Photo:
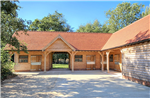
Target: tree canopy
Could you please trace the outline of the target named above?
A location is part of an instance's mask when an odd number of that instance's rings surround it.
[[[122,3],[117,5],[117,7],[115,9],[109,10],[106,12],[106,16],[108,17],[108,28],[110,29],[109,32],[112,33],[113,33],[130,24],[136,21],[141,18],[142,18],[141,11],[142,13],[142,8],[145,6],[141,4],[139,6],[138,3],[134,3],[132,4],[128,2],[124,2]]]
[[[85,25],[81,25],[80,24],[79,29],[78,28],[76,32],[90,32],[101,33],[99,32],[107,33],[108,31],[108,29],[105,23],[103,26],[102,26],[98,20],[95,20],[93,24],[92,23],[88,23]]]
[[[15,1],[1,1],[1,76],[2,74],[1,79],[5,79],[7,76],[8,75],[12,75],[13,64],[10,60],[10,56],[8,52],[4,50],[5,45],[8,44],[14,47],[17,52],[19,52],[21,50],[25,51],[27,54],[27,47],[22,43],[18,41],[16,37],[12,36],[14,33],[19,36],[18,31],[25,31],[23,32],[25,35],[28,28],[26,21],[22,20],[24,19],[17,18],[17,11],[20,7],[16,4],[17,0]]]
[[[1,44],[2,42],[1,48],[5,46],[7,44],[11,45],[12,46],[16,49],[17,49],[19,53],[20,50],[23,50],[27,52],[26,50],[27,50],[26,46],[22,43],[19,42],[16,38],[17,37],[12,36],[14,33],[15,31],[16,35],[20,36],[18,35],[18,31],[24,31],[25,35],[28,28],[29,27],[25,24],[29,24],[27,22],[20,18],[17,18],[18,15],[16,9],[17,11],[20,7],[15,3],[18,1],[1,1],[1,6],[2,4],[1,11]]]
[[[146,15],[150,14],[150,6],[148,7],[147,5],[145,12],[142,12],[142,17],[146,16]]]
[[[144,5],[136,3],[130,4],[132,3],[127,2],[123,2],[123,3],[118,4],[116,8],[114,9],[108,10],[106,13],[106,15],[108,19],[103,25],[97,20],[92,24],[93,23],[88,23],[85,25],[81,25],[80,24],[79,29],[76,30],[76,32],[86,32],[101,33],[99,32],[104,33],[113,33],[132,23],[149,14],[150,14],[150,7],[146,7],[146,9],[147,10],[143,11]]]
[[[34,20],[31,24],[29,28],[29,30],[34,31],[72,31],[72,29],[69,24],[67,24],[65,19],[64,18],[62,13],[58,13],[56,10],[54,14],[50,14],[42,19],[41,20],[37,19]]]

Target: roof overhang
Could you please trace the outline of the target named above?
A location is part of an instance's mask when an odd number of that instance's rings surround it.
[[[146,39],[144,40],[143,40],[131,43],[126,44],[119,46],[114,47],[102,50],[100,51],[105,51],[113,49],[122,47],[127,46],[133,45],[146,42],[149,41],[150,41],[150,39]]]

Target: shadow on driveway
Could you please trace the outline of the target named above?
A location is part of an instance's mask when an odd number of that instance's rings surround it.
[[[123,79],[114,76],[105,72],[97,71],[77,71],[73,72],[69,71],[49,71],[45,73],[43,72],[34,72],[34,74],[20,74],[16,77],[12,79],[5,80],[3,86],[2,84],[1,93],[1,97],[4,98],[12,97],[19,98],[36,98],[41,97],[45,98],[54,97],[61,97],[59,98],[66,97],[73,97],[77,98],[84,97],[88,98],[95,97],[102,97],[111,98],[113,97],[118,98],[122,97],[126,98],[130,97],[131,98],[136,97],[145,98],[149,98],[149,87],[148,87]]]

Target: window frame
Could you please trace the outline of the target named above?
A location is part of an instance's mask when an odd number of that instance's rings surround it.
[[[83,55],[75,55],[74,59],[75,57],[74,61],[75,62],[83,62]],[[80,57],[76,57],[77,56],[81,56],[81,59]],[[79,60],[82,59],[82,61]]]
[[[19,59],[18,57],[19,63],[28,63],[29,61],[29,56],[27,55],[19,55]],[[20,62],[20,56],[27,56],[27,62]],[[25,59],[25,58],[24,57],[24,59]]]

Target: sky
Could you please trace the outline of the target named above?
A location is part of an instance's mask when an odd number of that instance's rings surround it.
[[[116,8],[116,7],[118,4],[124,2],[122,1],[19,1],[18,5],[22,7],[18,12],[18,17],[23,19],[25,20],[29,20],[33,21],[36,19],[41,19],[46,16],[49,16],[47,15],[52,14],[56,11],[63,14],[64,18],[66,19],[68,24],[73,28],[73,31],[76,31],[79,27],[81,25],[86,25],[86,23],[93,23],[96,19],[102,24],[104,24],[108,19],[105,14],[105,12],[112,9],[112,8]],[[144,4],[145,6],[149,6],[150,2],[148,1],[125,1],[128,2],[133,3]],[[144,12],[144,9],[143,10]]]

